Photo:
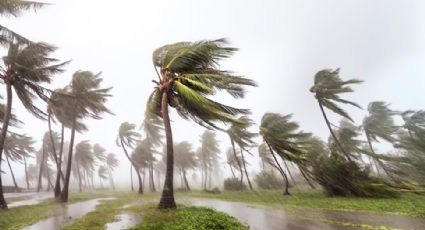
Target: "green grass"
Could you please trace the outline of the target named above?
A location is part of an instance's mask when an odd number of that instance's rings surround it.
[[[189,207],[180,205],[174,210],[159,210],[156,205],[147,205],[133,209],[134,212],[138,212],[143,214],[143,222],[131,229],[134,230],[222,230],[246,230],[248,228],[240,224],[235,218],[228,215],[227,214],[203,207]]]
[[[19,229],[28,226],[37,222],[50,216],[56,215],[61,212],[61,208],[62,204],[57,203],[54,199],[48,199],[36,205],[21,206],[8,209],[9,210],[0,211],[0,229]],[[72,203],[96,198],[105,197],[109,196],[111,194],[104,192],[98,192],[94,193],[72,193],[69,199],[69,203]]]
[[[301,191],[293,190],[291,196],[283,196],[281,191],[275,190],[259,190],[254,192],[248,191],[225,191],[220,194],[214,194],[202,192],[178,193],[177,196],[181,198],[188,197],[210,198],[241,202],[254,203],[277,207],[294,208],[305,208],[322,209],[340,211],[360,211],[400,215],[425,217],[425,196],[411,193],[405,193],[401,194],[400,198],[366,198],[344,197],[327,197],[320,191]]]

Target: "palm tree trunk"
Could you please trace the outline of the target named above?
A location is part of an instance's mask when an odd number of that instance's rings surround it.
[[[109,175],[110,183],[112,190],[115,190],[115,187],[112,174],[112,171],[110,167],[108,167],[108,171]]]
[[[54,139],[51,127],[51,114],[49,111],[48,116],[48,123],[49,135],[51,143],[52,149],[52,154],[55,161],[57,168],[59,164],[57,155],[56,148],[54,141]],[[61,176],[63,180],[64,179],[64,175],[62,173],[59,169],[60,175]]]
[[[75,136],[76,122],[76,117],[74,116],[72,123],[71,135],[69,148],[67,165],[66,170],[65,179],[62,191],[59,198],[59,202],[67,202],[68,200],[68,195],[70,178],[71,174],[72,158],[73,148]]]
[[[279,163],[269,143],[266,140],[266,144],[267,144],[272,155],[278,167],[279,171],[281,174],[286,183],[285,184],[284,192],[283,195],[290,195],[289,190],[289,182],[287,177],[285,173]]]
[[[139,185],[138,193],[141,194],[143,194],[143,185],[141,184],[142,180],[141,181],[140,174],[139,169],[138,169],[136,164],[130,157],[126,149],[122,139],[120,139],[120,143],[126,156],[130,162],[130,163],[134,168],[137,173],[136,173],[138,177]],[[132,190],[133,192],[133,188],[132,186]]]
[[[28,174],[27,165],[26,158],[25,156],[23,157],[24,161],[25,173],[26,184],[27,186],[27,190],[29,190],[29,181]]]
[[[6,85],[7,97],[7,102],[6,102],[2,128],[0,134],[0,159],[2,159],[3,150],[10,119],[11,115],[12,101],[12,87],[10,82],[9,81],[5,81]],[[8,209],[7,204],[4,198],[2,181],[1,178],[2,176],[0,172],[0,209]],[[0,169],[1,167],[1,160],[0,162]]]
[[[61,193],[61,185],[60,180],[64,181],[64,179],[62,171],[62,157],[63,153],[64,137],[64,126],[65,125],[61,124],[61,139],[59,156],[58,160],[56,176],[55,189],[54,193],[55,199],[58,199]]]
[[[295,187],[296,185],[295,179],[294,179],[290,170],[288,166],[286,161],[283,159],[282,160],[284,164],[291,179]]]
[[[250,190],[253,190],[253,187],[251,183],[247,172],[246,165],[244,158],[243,152],[241,147],[241,154],[242,164],[244,168],[245,173],[248,183]]]
[[[39,192],[42,187],[42,173],[44,169],[44,165],[45,151],[44,145],[43,143],[42,152],[42,158],[40,164],[39,170],[38,181],[37,190],[35,191]]]
[[[229,165],[233,178],[236,178],[232,165],[229,164]]]
[[[334,140],[337,144],[341,151],[346,157],[351,163],[352,161],[350,155],[346,152],[337,138],[331,127],[331,125],[324,110],[323,106],[320,100],[318,100],[319,106],[321,110],[323,116],[332,136]]]
[[[15,190],[15,192],[18,192],[18,188],[19,189],[14,175],[9,159],[8,155],[6,153],[5,155],[8,165],[9,169],[11,173],[12,179],[14,184]]]
[[[182,168],[182,171],[184,180],[185,186],[187,190],[187,191],[191,191],[191,189],[190,189],[186,175],[186,172],[184,168]]]
[[[132,173],[133,169],[132,165],[130,165],[130,172],[131,186],[131,191],[134,191],[133,181],[133,177]]]
[[[50,188],[53,188],[53,185],[51,181],[49,169],[47,165],[47,163],[45,168],[46,170],[46,178],[48,183],[48,187],[47,191],[50,191]]]
[[[82,181],[80,168],[79,163],[79,162],[76,158],[76,168],[78,179],[78,184],[79,192],[82,192]]]
[[[400,181],[395,178],[391,173],[389,173],[385,166],[385,165],[379,158],[373,157],[373,158],[381,167],[384,171],[391,179],[392,180],[397,183],[400,182]],[[366,137],[368,142],[369,148],[370,146],[371,151],[375,157],[377,155],[374,150],[369,136],[367,132],[366,134]],[[377,168],[378,170],[378,167]]]
[[[154,181],[154,173],[153,166],[153,162],[150,162],[150,178],[152,185],[152,192],[156,192],[155,184]]]
[[[312,189],[316,189],[316,188],[311,182],[307,176],[304,171],[300,166],[299,168],[300,172],[305,180],[306,180],[309,185]]]
[[[240,163],[236,153],[235,145],[233,140],[234,139],[230,138],[231,139],[231,143],[233,151],[234,156],[239,168],[241,177],[240,178],[240,184],[242,188],[243,180],[243,173],[241,163]]]
[[[168,85],[163,91],[162,96],[161,111],[163,118],[164,127],[166,139],[166,147],[167,151],[166,160],[167,160],[166,165],[166,172],[163,190],[160,201],[159,206],[160,209],[176,209],[176,204],[174,199],[173,182],[174,157],[173,146],[173,140],[171,126],[169,117],[168,106]]]

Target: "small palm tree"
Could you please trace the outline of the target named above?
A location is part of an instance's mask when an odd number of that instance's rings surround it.
[[[237,98],[243,97],[245,92],[243,86],[255,86],[255,83],[251,80],[231,74],[230,72],[219,70],[217,65],[219,60],[230,57],[237,49],[228,47],[225,39],[218,40],[193,42],[181,42],[164,46],[154,51],[153,56],[153,63],[158,75],[159,81],[155,81],[156,87],[148,99],[147,110],[149,116],[154,117],[161,117],[163,121],[166,139],[167,153],[167,168],[163,191],[159,205],[161,209],[176,208],[173,189],[173,170],[174,164],[173,143],[171,127],[168,108],[169,105],[175,108],[181,117],[186,119],[190,119],[203,126],[214,128],[219,128],[215,122],[239,123],[234,117],[239,114],[246,114],[250,111],[243,109],[239,109],[216,102],[208,98],[207,95],[213,95],[218,90],[224,90],[234,97]]]
[[[246,167],[246,162],[244,158],[243,151],[255,145],[253,138],[257,136],[257,134],[248,131],[248,128],[254,124],[252,120],[246,116],[242,116],[237,120],[241,121],[238,123],[232,124],[230,128],[226,131],[229,136],[231,141],[235,159],[238,159],[237,156],[234,146],[235,142],[239,147],[241,151],[241,161],[247,180],[250,189],[253,190],[253,188],[248,175]],[[241,186],[243,182],[243,176],[241,173]]]
[[[307,146],[307,140],[312,134],[297,131],[299,127],[296,122],[290,121],[292,114],[284,116],[276,113],[265,113],[262,118],[260,128],[260,133],[268,147],[278,169],[286,183],[285,184],[284,195],[289,195],[288,187],[289,183],[286,174],[282,168],[274,153],[275,152],[281,157],[283,161],[287,160],[295,163],[299,165],[302,165]]]
[[[381,161],[375,151],[372,145],[372,141],[378,141],[378,137],[394,144],[395,138],[392,136],[398,131],[398,127],[394,123],[393,116],[397,114],[397,113],[388,108],[390,106],[384,102],[381,101],[371,102],[368,106],[369,115],[364,118],[362,126],[366,136],[370,150],[373,155],[372,158],[379,163],[386,173],[392,178],[385,166]]]
[[[46,114],[34,104],[34,99],[39,98],[47,102],[49,91],[42,87],[41,84],[46,83],[50,83],[53,75],[64,71],[62,68],[67,62],[58,64],[56,59],[48,57],[56,48],[44,43],[36,43],[26,44],[18,42],[12,42],[8,44],[8,54],[2,59],[3,63],[0,66],[0,79],[6,86],[6,105],[5,105],[3,122],[0,134],[0,158],[3,151],[6,135],[11,117],[13,89],[24,107],[32,114],[39,118],[46,119]],[[0,190],[0,209],[7,209],[1,189]],[[0,182],[0,188],[2,187]]]
[[[75,147],[75,153],[74,158],[76,165],[75,169],[78,178],[79,192],[82,192],[82,171],[86,170],[87,171],[94,170],[94,168],[95,158],[92,151],[92,147],[88,140],[86,140],[79,142]]]
[[[197,167],[197,163],[195,154],[192,149],[192,145],[188,142],[184,141],[179,143],[174,146],[176,156],[176,160],[175,164],[178,169],[180,170],[182,178],[183,178],[184,184],[186,190],[189,191],[191,190],[186,176],[187,170],[195,169]]]
[[[71,128],[71,134],[69,148],[66,171],[64,185],[58,201],[61,202],[68,202],[68,196],[69,184],[71,173],[73,149],[75,136],[75,131],[82,130],[86,127],[81,122],[82,118],[89,117],[95,119],[101,119],[100,113],[112,113],[105,105],[107,98],[111,96],[109,92],[112,88],[100,88],[103,79],[99,77],[101,73],[95,74],[89,71],[76,71],[73,75],[70,85],[66,89],[65,93],[61,93],[60,99],[61,105],[60,116],[56,116],[65,126]]]
[[[112,189],[115,189],[115,187],[113,179],[112,173],[114,169],[114,168],[118,167],[119,163],[119,161],[113,153],[109,153],[106,157],[106,165],[108,170],[110,182]]]
[[[107,168],[105,166],[101,165],[100,167],[99,165],[98,172],[99,180],[101,188],[103,188],[102,181],[103,180],[105,180],[109,177],[105,174],[107,173]]]
[[[133,148],[136,143],[137,143],[139,138],[141,137],[140,134],[135,131],[135,129],[136,125],[127,122],[123,122],[120,126],[119,128],[118,135],[116,141],[117,146],[122,147],[123,150],[126,156],[130,162],[132,167],[135,169],[137,177],[138,177],[139,185],[138,193],[142,194],[143,192],[142,182],[140,174],[139,169],[136,165],[136,164],[131,158],[127,151],[126,146],[130,148]]]
[[[314,85],[311,87],[310,92],[314,93],[317,100],[323,116],[330,132],[336,143],[342,152],[348,160],[351,160],[349,153],[342,147],[333,130],[325,112],[324,107],[328,109],[341,116],[353,121],[347,112],[340,108],[337,103],[349,104],[358,108],[361,108],[357,103],[340,98],[339,94],[354,91],[347,85],[360,83],[363,81],[356,79],[352,79],[345,81],[341,81],[339,74],[339,69],[334,70],[326,69],[320,71],[316,73],[314,80]]]
[[[198,158],[201,163],[202,168],[203,172],[203,186],[204,190],[207,190],[207,186],[211,187],[212,170],[214,166],[216,166],[218,163],[219,156],[220,150],[218,147],[218,142],[216,139],[216,133],[209,130],[205,130],[203,134],[201,136],[201,147],[199,152],[198,153]]]

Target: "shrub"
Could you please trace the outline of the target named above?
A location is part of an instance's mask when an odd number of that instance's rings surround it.
[[[224,190],[228,190],[237,191],[246,190],[247,188],[245,184],[241,184],[239,179],[237,178],[228,178],[224,180]]]
[[[262,189],[275,189],[282,188],[283,184],[283,180],[278,178],[275,174],[265,171],[263,171],[261,172],[255,176],[255,179],[254,179],[258,187]]]

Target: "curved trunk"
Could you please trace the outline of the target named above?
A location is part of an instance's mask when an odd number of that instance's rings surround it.
[[[18,188],[19,189],[14,175],[9,159],[8,155],[6,153],[5,155],[8,165],[9,169],[11,173],[12,179],[14,184],[15,190],[15,192],[18,192]]]
[[[48,115],[48,127],[50,140],[52,148],[52,153],[57,169],[58,175],[55,182],[54,190],[54,194],[55,198],[59,196],[61,190],[60,185],[60,179],[64,180],[64,176],[59,166],[59,160],[57,156],[56,147],[54,143],[54,139],[51,127],[51,113],[49,110]]]
[[[58,160],[56,176],[55,189],[54,193],[55,199],[58,199],[61,193],[61,188],[60,179],[61,181],[61,178],[64,183],[64,179],[62,171],[62,157],[63,153],[64,137],[64,126],[65,125],[61,124],[61,139],[59,156]]]
[[[331,127],[331,125],[324,110],[323,106],[320,100],[318,100],[319,106],[326,123],[331,134],[334,140],[337,144],[341,151],[346,157],[350,162],[352,161],[350,156],[345,150],[342,146],[338,139],[337,138]]]
[[[282,160],[286,168],[290,178],[291,178],[291,179],[293,183],[295,187],[296,185],[295,179],[294,179],[290,170],[287,163],[283,158]]]
[[[29,182],[28,173],[27,166],[26,157],[23,157],[24,161],[25,172],[25,176],[27,188],[28,191],[29,189]]]
[[[381,167],[384,171],[394,182],[398,183],[401,181],[397,180],[390,172],[389,173],[385,165],[379,158],[373,157],[373,158]],[[366,136],[370,149],[374,156],[376,156],[377,155],[374,150],[369,136],[367,132],[366,131]],[[375,164],[376,169],[377,167],[377,171],[379,174],[378,168]]]
[[[182,168],[183,176],[184,181],[186,189],[188,190],[186,191],[191,191],[191,189],[190,189],[188,181],[186,176],[186,172],[184,168]]]
[[[4,113],[2,128],[0,134],[0,159],[3,159],[2,158],[3,150],[10,119],[11,115],[12,99],[12,88],[11,83],[6,81],[7,101],[5,105],[5,115]],[[1,178],[2,176],[0,172],[0,209],[8,209],[7,204],[4,198],[2,181]],[[1,160],[0,161],[0,169],[1,167]]]
[[[316,189],[316,188],[311,182],[308,177],[305,173],[303,169],[300,167],[299,168],[300,172],[305,180],[306,180],[309,185],[312,189]]]
[[[229,165],[233,178],[236,178],[232,165],[229,164]]]
[[[274,153],[274,152],[271,147],[267,141],[265,141],[268,146],[271,153],[278,167],[278,171],[280,172],[282,176],[285,181],[285,186],[283,195],[290,195],[289,190],[289,182],[287,177],[285,173],[279,163]]]
[[[243,173],[241,163],[240,163],[236,153],[236,151],[233,139],[231,138],[230,137],[231,141],[232,147],[235,159],[238,165],[240,172],[241,177],[240,180],[240,184],[242,187],[243,181]]]
[[[246,167],[246,163],[245,162],[243,152],[241,147],[241,154],[242,164],[244,168],[245,173],[248,183],[250,190],[253,190],[253,188],[248,175]]]
[[[71,135],[70,139],[70,143],[69,148],[67,165],[66,170],[65,178],[63,188],[58,200],[60,202],[67,202],[68,200],[68,195],[70,178],[71,174],[72,158],[73,148],[75,136],[76,122],[76,117],[74,117],[72,123]]]
[[[115,190],[115,187],[113,179],[111,167],[108,167],[108,170],[110,183],[112,190]]]
[[[154,180],[153,164],[154,163],[150,162],[150,179],[151,183],[150,181],[152,187],[152,191],[155,192],[156,190]]]
[[[143,194],[143,185],[141,184],[142,180],[141,181],[139,170],[136,165],[136,164],[130,157],[126,149],[122,139],[120,139],[120,143],[126,156],[130,162],[130,163],[135,170],[138,177],[139,185],[138,193],[141,194]],[[133,191],[133,188],[132,189]]]
[[[80,168],[79,163],[79,162],[76,158],[76,167],[78,182],[78,186],[79,192],[82,192],[82,181]]]
[[[37,190],[35,191],[39,192],[42,187],[42,174],[44,167],[45,151],[44,146],[43,144],[42,151],[42,158],[40,164],[38,179],[38,180]]]
[[[160,209],[176,209],[176,204],[174,199],[173,182],[174,155],[173,150],[173,142],[171,126],[169,117],[168,106],[168,87],[165,88],[162,94],[161,111],[163,119],[165,133],[166,139],[166,147],[167,151],[166,160],[166,172],[163,190],[159,204]],[[168,79],[163,79],[166,80]]]

